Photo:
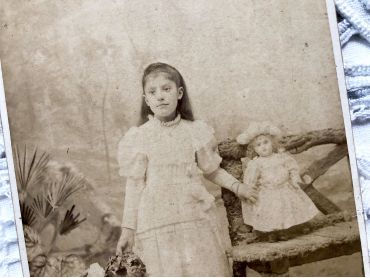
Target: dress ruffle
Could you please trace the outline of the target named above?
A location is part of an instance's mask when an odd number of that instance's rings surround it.
[[[214,133],[215,133],[213,128],[209,126],[204,122],[199,120],[194,122],[195,128],[192,129],[193,135],[193,142],[196,152],[198,167],[202,170],[204,174],[209,174],[216,170],[219,166],[222,160],[219,154],[218,149],[218,145]]]
[[[280,154],[285,160],[285,164],[287,169],[288,169],[291,180],[291,183],[295,188],[300,189],[299,183],[301,183],[303,182],[300,176],[299,171],[300,171],[299,166],[297,162],[294,158],[289,155],[285,153],[281,154]]]
[[[145,140],[143,140],[143,135],[139,127],[131,127],[120,142],[118,150],[119,174],[122,176],[133,178],[141,178],[145,176],[146,169],[148,164],[146,151],[145,150]],[[205,122],[197,120],[198,121],[190,122],[190,133],[192,138],[192,142],[196,153],[197,164],[200,170],[205,174],[211,173],[218,168],[222,160],[218,151],[218,145],[214,133],[214,129],[206,124]]]

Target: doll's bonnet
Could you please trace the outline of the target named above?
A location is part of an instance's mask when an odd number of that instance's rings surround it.
[[[273,125],[269,122],[252,122],[244,132],[237,136],[236,140],[239,144],[244,145],[248,144],[256,137],[260,135],[271,135],[279,138],[280,137],[282,136],[282,131],[277,127]]]

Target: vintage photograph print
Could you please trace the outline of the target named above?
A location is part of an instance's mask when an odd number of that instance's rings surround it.
[[[79,1],[1,1],[0,48],[16,178],[29,266],[31,276],[339,276],[363,276],[360,238],[340,99],[326,4],[323,0],[280,0],[276,1],[234,0],[177,1],[173,0]]]

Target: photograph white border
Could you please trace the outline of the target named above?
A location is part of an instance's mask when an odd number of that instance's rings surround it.
[[[21,263],[23,275],[23,277],[30,277],[30,275],[27,256],[21,214],[19,200],[14,167],[12,150],[10,133],[7,110],[5,96],[4,86],[2,74],[1,61],[0,62],[0,108],[1,122],[3,131],[4,141],[8,170],[10,184],[14,215],[14,220],[16,225],[16,229],[18,240],[18,245]]]
[[[337,76],[342,109],[346,134],[349,158],[353,184],[353,190],[355,201],[356,211],[360,235],[362,254],[365,276],[370,276],[370,266],[369,255],[366,231],[363,205],[358,172],[356,157],[354,140],[350,115],[349,102],[347,95],[347,90],[345,80],[344,70],[341,47],[339,35],[335,5],[334,0],[326,0],[328,16],[332,40]]]

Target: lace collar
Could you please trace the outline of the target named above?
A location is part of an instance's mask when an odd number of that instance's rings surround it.
[[[178,125],[181,119],[181,115],[179,114],[178,113],[174,120],[165,122],[160,120],[152,115],[150,114],[149,113],[148,117],[150,121],[152,121],[156,122],[162,126],[166,127],[170,127],[173,126]]]

